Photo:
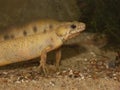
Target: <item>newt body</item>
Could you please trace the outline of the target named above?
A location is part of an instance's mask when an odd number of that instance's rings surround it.
[[[70,22],[65,25],[61,25],[55,29],[54,30],[41,33],[34,35],[32,35],[24,37],[18,38],[11,40],[4,41],[0,43],[0,66],[2,66],[13,63],[18,62],[24,61],[32,59],[36,57],[41,57],[40,64],[40,68],[42,68],[45,73],[46,71],[46,61],[47,53],[51,51],[60,47],[65,41],[78,35],[85,29],[85,24],[80,22]],[[61,57],[61,55],[59,51],[58,52],[56,55],[56,65],[59,66],[59,62]]]

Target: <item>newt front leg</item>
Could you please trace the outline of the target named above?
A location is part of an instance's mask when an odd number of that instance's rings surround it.
[[[45,75],[46,74],[48,73],[48,70],[46,66],[47,53],[46,49],[45,51],[44,49],[41,53],[41,54],[40,67],[39,65],[40,71],[42,69]]]
[[[53,49],[52,45],[49,45],[44,49],[43,50],[41,53],[41,55],[40,66],[39,67],[41,71],[41,68],[46,76],[48,72],[48,71],[46,63],[47,58],[47,54],[50,50],[51,52],[52,47]]]
[[[57,48],[59,49],[56,49],[56,61],[55,66],[56,64],[56,69],[59,69],[60,59],[61,61],[61,48]]]
[[[41,54],[41,55],[40,59],[41,57],[39,68],[40,70],[44,70],[43,71],[46,76],[48,73],[47,64],[46,66],[47,54],[47,50],[43,50]],[[55,62],[56,69],[59,69],[59,66],[61,58],[61,48],[57,48],[59,49],[56,49],[56,64]]]
[[[41,57],[39,69],[42,70],[43,70],[44,74],[46,74],[47,76],[48,71],[46,63],[47,57],[47,50],[43,50],[41,54]],[[55,62],[56,69],[60,70],[59,69],[59,66],[61,58],[61,48],[57,48],[59,49],[56,49],[56,64]]]

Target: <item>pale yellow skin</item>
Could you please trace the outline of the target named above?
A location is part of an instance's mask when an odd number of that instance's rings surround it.
[[[0,66],[2,66],[13,63],[23,61],[29,60],[40,56],[41,58],[40,64],[40,68],[42,68],[45,73],[46,71],[46,60],[47,54],[48,52],[58,48],[63,44],[63,42],[69,39],[74,37],[84,30],[85,29],[85,25],[84,23],[76,22],[70,22],[72,23],[68,23],[65,25],[61,25],[54,30],[45,32],[39,34],[33,35],[28,36],[14,39],[10,40],[7,40],[0,43]],[[59,65],[59,63],[61,56],[60,52],[58,50],[58,53],[56,55],[56,65]]]
[[[20,38],[12,40],[8,40],[4,42],[1,42],[0,45],[0,66],[5,65],[11,63],[19,62],[22,61],[27,60],[40,56],[42,51],[46,48],[48,53],[49,49],[50,46],[50,50],[57,48],[62,45],[62,41],[60,39],[55,33],[51,32],[44,34],[40,34],[32,36],[29,36],[24,38]]]

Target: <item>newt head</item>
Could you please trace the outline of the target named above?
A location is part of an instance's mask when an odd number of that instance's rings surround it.
[[[86,26],[85,27],[85,23],[79,22],[67,22],[69,23],[62,24],[59,26],[55,32],[56,32],[57,36],[59,36],[62,40],[63,41],[67,40],[76,36],[80,34],[80,32],[84,31]]]

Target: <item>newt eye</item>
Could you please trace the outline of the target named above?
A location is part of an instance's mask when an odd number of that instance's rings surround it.
[[[72,24],[70,27],[73,29],[77,28],[76,27],[76,25]]]

